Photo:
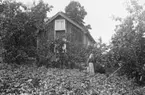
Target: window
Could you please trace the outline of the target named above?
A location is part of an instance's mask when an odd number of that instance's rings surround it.
[[[65,20],[63,19],[57,19],[59,20],[55,20],[55,28],[56,32],[58,30],[65,30]]]

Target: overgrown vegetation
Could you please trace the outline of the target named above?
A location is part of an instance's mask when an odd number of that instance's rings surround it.
[[[26,63],[26,60],[30,57],[35,57],[37,54],[37,49],[36,51],[37,45],[36,41],[37,39],[37,34],[40,29],[42,30],[44,27],[44,18],[46,18],[46,14],[51,10],[51,6],[50,6],[42,1],[30,8],[27,8],[24,4],[9,0],[0,1],[0,5],[2,8],[0,15],[0,32],[2,43],[2,47],[4,48],[3,57],[4,62],[9,63],[18,63],[16,64]]]
[[[145,11],[143,8],[144,6],[137,4],[139,3],[135,0],[131,0],[131,5],[127,7],[128,11],[129,11],[130,15],[124,19],[119,19],[121,20],[121,24],[116,26],[116,33],[112,39],[112,48],[110,52],[112,52],[115,60],[117,60],[117,63],[115,64],[118,64],[120,60],[121,65],[120,63],[121,68],[120,74],[124,74],[128,76],[128,78],[133,78],[137,84],[141,85],[145,85],[145,68],[144,70],[145,62],[145,42],[144,34],[145,32],[145,22],[144,24],[145,19],[144,17]]]
[[[13,1],[5,0],[7,1],[0,1],[0,33],[2,45],[3,50],[4,48],[3,57],[4,64],[1,64],[0,69],[0,91],[4,95],[11,93],[16,93],[14,94],[27,93],[32,94],[36,93],[39,95],[42,91],[41,95],[45,95],[50,92],[60,95],[60,93],[67,93],[65,92],[74,93],[92,93],[105,94],[130,95],[134,85],[131,83],[136,83],[141,86],[145,86],[145,44],[145,40],[144,36],[145,30],[145,19],[144,17],[145,13],[144,6],[138,4],[136,0],[131,0],[131,6],[128,6],[127,9],[130,15],[124,19],[116,18],[116,20],[120,20],[120,24],[116,26],[116,32],[112,38],[112,42],[108,46],[99,39],[96,47],[91,47],[85,48],[80,44],[71,43],[60,40],[50,41],[43,46],[43,48],[37,48],[37,37],[40,31],[45,31],[45,24],[44,19],[46,18],[46,14],[50,11],[52,7],[42,1],[30,8],[27,8],[24,4]],[[85,26],[83,21],[86,14],[87,14],[83,7],[77,2],[72,1],[65,9],[67,15],[72,18],[79,24],[84,27]],[[79,69],[83,71],[85,70],[87,59],[90,53],[94,53],[94,58],[93,60],[95,68],[95,73],[104,73],[108,75],[113,72],[117,69],[118,70],[117,74],[122,76],[116,76],[109,77],[108,81],[104,80],[107,78],[105,75],[96,74],[94,79],[90,82],[91,81],[87,81],[93,78],[86,73],[77,71],[70,69]],[[143,95],[142,90],[137,90],[133,93],[138,93],[135,95]],[[67,52],[63,52],[62,46],[65,42]],[[30,64],[27,63],[30,58],[34,58],[35,62],[29,62]],[[53,68],[64,68],[62,69],[51,69]],[[79,13],[82,13],[77,16],[74,16]],[[71,84],[72,80],[76,82]],[[54,53],[54,46],[56,51]],[[58,47],[55,47],[56,43]],[[31,67],[32,63],[34,67]],[[129,79],[124,79],[127,77]],[[56,88],[59,86],[61,88]],[[95,81],[94,84],[92,81]],[[71,14],[75,13],[75,15]],[[55,82],[59,81],[59,83]],[[118,89],[122,89],[121,91]],[[10,65],[6,64],[9,63]],[[100,91],[96,90],[99,89]],[[58,72],[61,71],[61,73]]]
[[[44,65],[47,67],[60,68],[67,68],[74,69],[72,68],[82,69],[87,65],[86,62],[87,62],[88,54],[91,52],[92,48],[92,47],[85,48],[82,44],[76,44],[68,42],[66,42],[60,39],[56,39],[58,40],[51,41],[51,43],[46,46],[42,51],[42,48],[40,52],[43,51],[46,53],[47,52],[48,52],[46,56],[47,57],[42,58],[39,62],[38,65],[40,64],[41,66]],[[66,44],[66,51],[64,51],[62,47],[63,47],[64,44]]]
[[[84,6],[82,6],[79,2],[75,1],[71,1],[65,8],[65,14],[71,19],[77,23],[81,26],[87,29],[87,30],[90,29],[91,29],[91,25],[90,24],[86,25],[85,24],[84,19],[87,14],[86,10],[85,10]]]
[[[82,95],[80,94],[87,95],[106,95],[110,94],[121,95],[143,95],[144,91],[144,89],[143,88],[134,90],[136,87],[132,84],[131,80],[128,80],[125,76],[119,77],[115,75],[105,82],[106,76],[102,74],[97,74],[94,76],[90,76],[87,73],[78,71],[77,69],[69,70],[71,69],[47,69],[45,66],[38,68],[31,65],[20,65],[16,67],[17,66],[9,66],[11,65],[4,63],[6,64],[0,64],[1,68],[0,69],[0,91],[1,95],[49,95]]]

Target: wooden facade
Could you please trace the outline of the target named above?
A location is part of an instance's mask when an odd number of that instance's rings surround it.
[[[46,31],[41,33],[40,34],[38,38],[39,43],[41,43],[41,44],[46,42],[47,41],[51,41],[58,38],[66,38],[68,42],[83,44],[87,46],[92,45],[92,47],[95,43],[95,41],[90,34],[90,33],[76,23],[67,17],[64,13],[60,12],[58,13],[49,20],[46,23]],[[56,22],[58,22],[58,25],[56,25]],[[62,26],[59,26],[60,25],[62,24]],[[41,42],[40,40],[41,38]],[[62,30],[61,28],[62,27]]]

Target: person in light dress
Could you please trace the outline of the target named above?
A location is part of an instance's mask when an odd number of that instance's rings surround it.
[[[92,75],[94,75],[95,74],[94,69],[94,62],[93,64],[94,55],[92,53],[90,54],[87,64],[88,62],[87,72]]]

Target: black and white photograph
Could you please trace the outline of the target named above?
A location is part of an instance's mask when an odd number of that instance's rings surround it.
[[[0,0],[0,95],[145,95],[145,0]]]

